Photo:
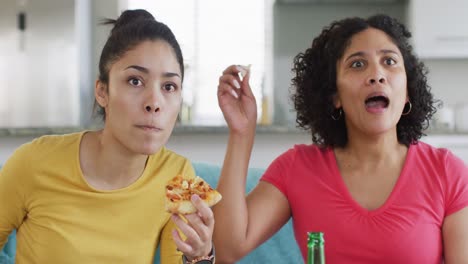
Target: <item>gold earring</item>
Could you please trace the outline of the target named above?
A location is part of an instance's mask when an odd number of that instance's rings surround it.
[[[404,113],[403,111],[402,115],[404,116],[407,115],[411,112],[412,108],[412,105],[410,101],[408,101],[405,105],[404,109],[403,108]],[[404,112],[405,108],[406,110],[406,105],[409,105],[409,108],[406,112],[405,110]]]

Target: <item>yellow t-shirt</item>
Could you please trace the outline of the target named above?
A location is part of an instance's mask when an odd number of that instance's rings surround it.
[[[177,174],[182,174],[189,178],[194,177],[194,169],[188,160],[164,148],[149,157],[146,167],[141,177],[129,186],[118,190],[106,191],[96,190],[87,183],[82,174],[79,161],[79,147],[83,132],[57,136],[44,136],[18,148],[0,172],[0,249],[5,244],[8,235],[12,229],[17,229],[17,244],[16,263],[58,263],[62,264],[105,263],[152,263],[155,254],[155,250],[160,242],[162,263],[181,263],[181,253],[177,251],[170,232],[177,226],[170,220],[170,214],[164,211],[165,182]]]

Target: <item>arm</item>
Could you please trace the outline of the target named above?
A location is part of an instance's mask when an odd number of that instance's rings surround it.
[[[443,234],[444,252],[444,258],[446,264],[460,263],[468,263],[468,207],[465,208],[457,212],[450,215],[445,218],[442,230]]]
[[[28,158],[28,152],[33,151],[29,146],[30,144],[21,146],[6,163],[4,167],[0,170],[0,248],[3,248],[9,235],[13,229],[17,229],[21,224],[26,214],[25,195],[28,191],[24,189],[29,188],[29,182],[21,182],[21,177],[29,175],[32,173],[28,170],[30,164]],[[29,166],[25,166],[27,163]]]
[[[214,234],[214,240],[216,247],[218,263],[229,263],[237,261],[264,241],[277,231],[280,227],[286,223],[290,216],[290,208],[287,200],[281,192],[269,183],[261,182],[246,199],[245,194],[246,180],[248,165],[253,145],[256,123],[256,106],[255,99],[248,83],[249,75],[248,71],[237,66],[230,66],[223,72],[218,89],[218,101],[230,130],[229,140],[217,190],[224,196],[221,202],[214,207],[214,211],[216,222]],[[238,72],[244,73],[244,79],[240,80]]]
[[[446,215],[442,226],[442,230],[444,251],[444,259],[446,264],[463,263],[468,263],[468,184],[468,168],[461,159],[457,157],[449,151],[445,153],[444,159],[444,163],[446,179],[446,191],[445,196],[446,202]]]

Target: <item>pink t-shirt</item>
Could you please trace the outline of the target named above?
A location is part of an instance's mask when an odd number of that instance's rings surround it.
[[[327,264],[356,263],[362,264],[366,263],[393,264],[398,263],[413,264],[441,264],[443,257],[443,250],[441,229],[445,217],[468,206],[468,167],[448,150],[435,148],[427,144],[420,142],[410,146],[403,170],[393,190],[387,200],[380,208],[370,211],[360,206],[351,196],[339,172],[333,150],[329,148],[320,148],[314,145],[298,145],[281,155],[272,163],[261,179],[275,185],[287,198],[292,212],[295,236],[305,261],[307,254],[307,231],[324,231],[326,260]]]

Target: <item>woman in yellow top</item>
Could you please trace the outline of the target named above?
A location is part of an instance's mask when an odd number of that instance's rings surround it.
[[[17,230],[16,263],[152,263],[156,247],[161,246],[161,263],[179,263],[210,256],[212,252],[212,235],[214,223],[212,211],[195,196],[191,198],[199,213],[186,216],[187,224],[177,216],[164,211],[165,182],[177,174],[194,177],[194,171],[189,161],[164,147],[174,127],[182,100],[181,91],[184,74],[182,53],[174,35],[166,25],[155,20],[153,16],[144,10],[127,10],[116,20],[107,20],[104,24],[114,24],[113,28],[102,52],[99,64],[99,76],[95,86],[95,106],[99,109],[104,121],[104,129],[97,131],[86,131],[72,134],[42,137],[20,147],[6,163],[0,174],[0,249],[5,244],[8,236],[13,229]],[[187,237],[183,240],[176,227]]]

